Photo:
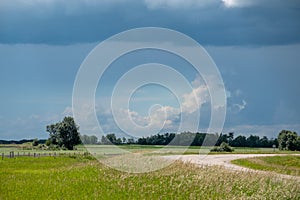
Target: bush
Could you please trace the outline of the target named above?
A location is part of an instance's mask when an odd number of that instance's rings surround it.
[[[38,146],[39,145],[38,140],[37,138],[33,140],[32,145],[33,146]]]
[[[48,146],[52,145],[51,144],[51,142],[49,138],[48,141],[47,139],[45,145]]]
[[[224,142],[223,141],[219,147],[214,147],[212,150],[211,148],[211,152],[233,152],[234,150],[228,143]]]

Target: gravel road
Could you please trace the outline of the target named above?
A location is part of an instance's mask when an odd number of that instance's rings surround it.
[[[232,170],[263,173],[269,173],[262,171],[254,170],[247,168],[235,165],[230,162],[233,160],[243,158],[259,157],[266,156],[275,156],[279,155],[280,156],[284,156],[284,154],[221,154],[217,155],[178,155],[162,156],[166,159],[176,160],[180,160],[184,162],[187,162],[203,166],[210,166],[215,165],[222,166],[227,169]],[[300,177],[279,174],[277,175],[286,178],[291,178],[296,179],[300,181]],[[300,156],[300,154],[293,154],[291,155],[296,155]]]

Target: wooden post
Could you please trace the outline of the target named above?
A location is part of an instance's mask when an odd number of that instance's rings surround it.
[[[4,153],[2,153],[2,160],[4,160]]]
[[[36,157],[36,153],[34,153],[34,157]]]

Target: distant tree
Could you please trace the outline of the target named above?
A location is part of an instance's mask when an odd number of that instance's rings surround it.
[[[135,143],[133,138],[128,138],[127,143],[128,144],[134,144]]]
[[[282,150],[300,150],[300,146],[299,137],[296,132],[294,132],[287,130],[283,130],[279,133],[278,137],[279,149]]]
[[[216,146],[220,146],[223,142],[228,143],[228,135],[223,133],[221,133],[218,140],[216,144]]]
[[[246,137],[241,135],[237,136],[234,140],[233,138],[232,145],[232,146],[237,147],[246,147],[247,143]]]
[[[32,146],[38,146],[39,143],[37,138],[35,138],[32,143]]]
[[[80,137],[83,144],[97,144],[98,140],[98,138],[96,136],[92,135],[93,136],[84,135]]]
[[[101,139],[101,144],[105,145],[106,144],[111,144],[109,140],[108,140],[106,136],[102,136]]]
[[[147,143],[146,142],[146,138],[142,137],[143,138],[138,138],[137,143],[138,144],[142,145],[146,145]]]
[[[85,135],[81,135],[83,136],[80,136],[80,138],[83,144],[88,144],[89,142],[89,136]]]
[[[203,133],[198,133],[200,132],[196,133],[193,143],[190,145],[195,146],[201,146],[203,142],[205,137],[207,134]],[[172,137],[175,137],[175,135],[173,132],[174,136]]]
[[[300,136],[298,136],[296,143],[296,150],[299,151],[300,151]]]
[[[125,144],[126,142],[126,138],[124,136],[122,139],[122,143]]]
[[[50,138],[46,140],[45,144],[46,146],[50,146],[52,143],[51,144],[51,139]]]
[[[122,139],[121,138],[117,138],[115,144],[118,145],[122,144]]]
[[[49,132],[50,137],[49,140],[51,144],[57,145],[60,147],[64,147],[68,149],[69,150],[73,150],[74,146],[81,143],[80,139],[79,128],[76,124],[73,118],[74,117],[65,117],[62,122],[59,122],[55,124],[48,125],[46,128],[47,132]]]
[[[116,136],[113,132],[112,134],[108,134],[106,135],[106,139],[112,143],[112,144],[116,144],[117,140]]]
[[[247,141],[247,146],[252,147],[259,147],[260,136],[259,138],[259,136],[251,135],[247,138],[246,143]]]
[[[262,147],[269,147],[273,145],[270,145],[270,143],[267,137],[265,136],[263,136],[259,141],[259,146]]]
[[[230,144],[231,146],[234,138],[234,132],[229,132],[228,139],[229,146]]]
[[[93,144],[97,144],[98,143],[98,139],[95,135],[91,135],[93,136],[90,136],[90,143]]]

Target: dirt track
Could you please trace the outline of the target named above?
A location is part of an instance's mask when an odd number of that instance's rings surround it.
[[[168,159],[177,160],[181,160],[184,162],[188,162],[199,165],[203,166],[210,166],[215,165],[222,166],[227,169],[233,170],[244,171],[252,172],[267,173],[267,172],[255,170],[235,165],[230,162],[233,160],[243,158],[257,157],[268,156],[275,156],[280,155],[278,156],[282,156],[285,154],[221,154],[217,155],[178,155],[164,156],[164,158]],[[280,176],[286,178],[291,178],[296,179],[300,181],[300,177],[298,177],[287,175],[277,174]],[[300,156],[299,153],[298,156]]]

